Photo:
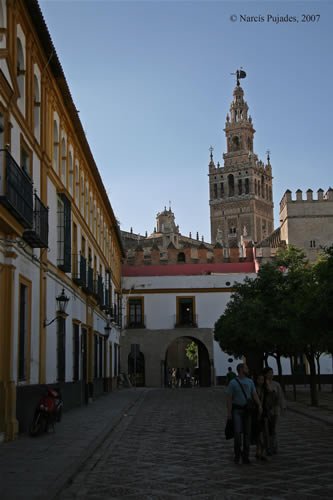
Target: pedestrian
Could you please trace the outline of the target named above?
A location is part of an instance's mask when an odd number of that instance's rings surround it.
[[[176,370],[176,387],[179,388],[181,383],[180,373],[180,369],[178,367]]]
[[[254,382],[248,377],[249,371],[246,363],[241,363],[236,366],[238,376],[231,380],[226,390],[227,400],[227,418],[233,420],[234,432],[234,461],[237,465],[242,457],[242,464],[250,464],[249,456],[251,433],[251,419],[250,406],[253,400],[258,407],[259,414],[262,414],[262,407],[255,388]]]
[[[191,376],[190,369],[188,368],[186,368],[185,379],[186,387],[191,387]]]
[[[185,368],[181,368],[180,374],[181,380],[181,387],[184,387],[185,385],[185,381],[186,375]]]
[[[259,374],[256,378],[255,384],[257,393],[263,410],[261,414],[257,411],[254,414],[252,420],[252,430],[253,436],[256,446],[256,460],[267,461],[268,432],[267,422],[266,403],[266,395],[265,378],[263,374]]]
[[[176,368],[172,368],[171,383],[171,387],[174,388],[177,386]]]
[[[272,455],[277,453],[278,449],[278,444],[277,435],[279,420],[281,413],[281,411],[286,409],[286,403],[283,391],[280,384],[277,381],[273,380],[274,373],[272,367],[266,367],[263,372],[265,377],[266,401],[268,424],[268,444],[267,455]]]
[[[230,381],[236,377],[236,373],[234,371],[233,373],[232,367],[228,367],[228,371],[226,375],[226,385],[228,385]]]

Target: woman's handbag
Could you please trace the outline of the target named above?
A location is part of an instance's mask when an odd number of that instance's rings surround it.
[[[233,421],[232,419],[228,419],[226,423],[225,430],[225,434],[226,440],[229,440],[233,438],[234,436],[234,430]]]

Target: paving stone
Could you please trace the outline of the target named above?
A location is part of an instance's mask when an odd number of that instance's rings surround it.
[[[151,390],[146,393],[144,401],[125,423],[121,423],[116,431],[104,443],[96,456],[90,459],[71,485],[61,492],[60,499],[79,498],[80,487],[84,486],[85,498],[98,498],[147,499],[193,498],[198,500],[213,499],[316,499],[333,497],[331,470],[333,469],[333,436],[329,426],[296,413],[287,412],[281,420],[279,439],[280,451],[267,464],[253,461],[252,466],[234,465],[233,460],[232,442],[224,440],[225,406],[224,390],[216,388],[206,389],[194,389],[190,391]]]

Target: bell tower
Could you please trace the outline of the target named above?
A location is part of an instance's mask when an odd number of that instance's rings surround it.
[[[266,164],[259,160],[253,149],[254,136],[255,132],[251,117],[248,113],[248,106],[244,98],[244,92],[238,79],[246,77],[245,71],[237,71],[237,82],[234,91],[229,113],[227,114],[224,132],[226,137],[226,151],[223,155],[223,167],[219,162],[215,165],[213,154],[213,148],[210,148],[209,178],[211,238],[212,243],[218,242],[227,247],[238,246],[242,235],[246,240],[260,241],[269,235],[273,230],[272,168],[270,162],[270,156],[268,151]]]

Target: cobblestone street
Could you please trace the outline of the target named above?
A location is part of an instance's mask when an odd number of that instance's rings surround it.
[[[224,437],[225,409],[224,391],[221,387],[212,389],[142,390],[142,397],[131,408],[114,431],[107,437],[102,445],[85,463],[70,485],[58,495],[58,499],[85,498],[98,499],[117,498],[134,500],[187,498],[206,499],[262,498],[269,499],[309,499],[333,497],[333,438],[332,427],[290,411],[283,416],[280,427],[280,452],[267,463],[256,463],[254,459],[251,466],[233,464],[232,441],[226,441]],[[251,451],[253,459],[254,450],[252,446]]]

